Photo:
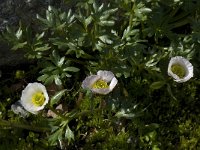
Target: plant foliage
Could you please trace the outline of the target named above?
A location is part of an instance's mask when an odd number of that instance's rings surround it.
[[[200,135],[199,116],[200,98],[198,92],[200,85],[199,79],[200,47],[200,0],[171,0],[167,1],[159,0],[109,0],[105,1],[87,0],[66,1],[61,9],[49,5],[45,13],[36,15],[34,26],[25,24],[22,19],[18,27],[9,27],[1,33],[1,40],[10,45],[12,51],[23,51],[25,56],[32,63],[28,66],[20,68],[21,75],[16,67],[11,75],[5,76],[5,68],[0,71],[0,93],[1,97],[0,108],[0,149],[64,149],[150,149],[154,150],[165,149],[200,149]],[[28,82],[37,80],[45,84],[51,99],[47,107],[36,116],[31,114],[27,119],[13,113],[10,108],[13,103],[20,99],[22,87]],[[81,88],[82,81],[90,74],[95,74],[99,70],[108,70],[113,72],[118,80],[118,84],[110,94],[104,96],[95,94]],[[186,83],[176,83],[167,74],[167,69],[170,58],[175,56],[182,56],[190,60],[194,67],[194,77]]]

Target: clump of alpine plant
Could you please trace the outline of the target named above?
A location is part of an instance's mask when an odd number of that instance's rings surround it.
[[[85,78],[85,79],[82,83],[82,87],[83,89],[87,89],[91,90],[94,93],[105,95],[111,92],[117,84],[118,82],[118,81],[115,77],[113,73],[111,71],[107,71],[99,70],[97,73],[97,75],[91,75]]]
[[[47,104],[49,100],[49,95],[48,97],[47,91],[45,87],[45,86],[40,83],[34,82],[36,83],[29,83],[26,87],[22,92],[21,99],[17,102],[11,106],[12,109],[14,113],[21,114],[25,115],[24,109],[25,110],[33,114],[37,114],[40,110],[44,109],[45,105]]]
[[[172,57],[169,63],[168,68],[168,75],[172,77],[173,78],[175,82],[182,83],[187,81],[191,78],[193,77],[193,66],[188,60],[181,56],[175,56],[177,57]]]

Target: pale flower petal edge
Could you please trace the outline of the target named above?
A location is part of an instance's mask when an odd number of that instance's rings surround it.
[[[87,77],[86,77],[82,83],[82,85],[81,85],[83,89],[92,88],[92,86],[96,81],[100,79],[100,76],[96,75],[91,75]]]
[[[103,80],[107,82],[109,82],[114,78],[114,74],[110,71],[106,71],[100,70],[97,72],[97,76],[98,74],[101,78]]]
[[[193,77],[193,67],[192,65],[188,60],[181,56],[175,56],[177,57],[172,57],[169,63],[168,68],[168,75],[172,77],[173,77],[175,82],[182,83],[187,81],[191,78]],[[179,64],[185,69],[186,73],[185,77],[183,78],[178,77],[178,76],[171,71],[171,66],[174,64]]]
[[[112,91],[117,84],[118,82],[118,80],[114,77],[111,82],[109,86],[109,89]]]
[[[21,101],[22,106],[28,111],[34,114],[35,114],[39,113],[37,112],[43,109],[48,102],[49,101],[49,97],[46,90],[45,86],[40,83],[34,82],[36,83],[29,83],[26,87],[22,92]],[[45,100],[42,106],[35,106],[32,102],[32,97],[34,93],[36,93],[37,92],[42,92],[44,94]]]
[[[18,101],[11,105],[11,109],[15,114],[19,115],[24,118],[28,117],[29,114],[23,107],[20,100],[18,100]]]
[[[99,70],[97,73],[97,75],[91,75],[85,78],[85,79],[82,83],[82,88],[85,89],[89,89],[94,93],[101,94],[105,95],[111,92],[114,88],[118,82],[118,81],[115,77],[113,73],[110,71],[103,70]],[[106,82],[108,84],[109,82],[109,84],[108,88],[93,88],[92,85],[94,85],[96,81],[99,81],[97,80],[102,80]]]
[[[94,88],[90,90],[92,91],[92,92],[100,94],[105,95],[111,92],[113,90],[108,89],[110,88],[100,89],[96,89]]]

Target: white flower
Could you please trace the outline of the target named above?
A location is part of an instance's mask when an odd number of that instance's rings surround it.
[[[28,117],[29,114],[28,113],[23,107],[21,104],[21,102],[19,99],[18,101],[11,105],[11,109],[14,113],[19,115],[24,118]]]
[[[82,88],[87,89],[87,88],[91,90],[92,92],[105,95],[111,92],[114,88],[118,82],[118,81],[115,77],[113,73],[110,71],[105,71],[99,70],[97,73],[97,75],[93,75],[86,77],[82,84]]]
[[[192,76],[193,78],[193,67],[191,63],[186,59],[181,56],[177,56],[172,58],[171,59],[168,66],[168,75],[174,78],[174,82],[175,81],[180,83],[188,81]]]
[[[47,103],[48,103],[49,99],[45,86],[40,83],[34,82],[36,83],[29,83],[26,87],[22,92],[22,94],[20,102],[25,109],[30,112],[37,115],[38,111],[42,110]]]

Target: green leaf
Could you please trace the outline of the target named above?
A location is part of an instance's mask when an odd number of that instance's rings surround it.
[[[57,66],[60,67],[62,66],[65,60],[65,59],[64,55],[58,62]]]
[[[52,146],[57,144],[57,141],[62,139],[62,134],[63,128],[61,128],[55,132],[51,135],[49,136],[48,140],[50,144],[51,146],[52,144]]]
[[[46,18],[51,24],[53,21],[53,15],[54,11],[52,10],[54,10],[52,6],[48,6],[48,11],[46,11]]]
[[[37,42],[38,41],[42,38],[43,38],[43,37],[45,33],[45,32],[40,33],[42,34],[37,34],[36,37]]]
[[[157,145],[153,145],[152,150],[160,150],[160,149]]]
[[[74,140],[74,134],[70,128],[68,127],[70,126],[67,126],[65,134],[65,138],[67,138],[70,144],[71,140]]]
[[[94,11],[97,12],[98,11],[98,7],[94,1],[93,5]]]
[[[24,46],[28,43],[26,42],[22,42],[24,43],[19,43],[14,46],[10,49],[15,50],[25,47]]]
[[[104,4],[103,2],[100,7],[99,5],[99,7],[97,11],[100,12],[103,10]]]
[[[54,79],[54,75],[52,75],[47,78],[46,79],[44,84],[47,85],[53,83]]]
[[[64,13],[59,14],[59,18],[62,20],[66,19],[67,15],[65,11]],[[70,11],[70,10],[69,9],[69,11]]]
[[[55,39],[51,38],[53,39],[49,39],[53,41],[53,45],[59,46],[58,47],[59,49],[63,48],[67,48],[68,46],[69,45],[65,42],[61,41],[61,39],[59,39],[53,38]]]
[[[154,90],[162,88],[165,84],[167,82],[163,81],[156,81],[158,82],[153,82],[150,86],[150,88]]]
[[[118,9],[119,8],[113,8],[115,9],[110,9],[105,11],[104,14],[109,14],[110,15],[115,13]]]
[[[57,51],[55,50],[53,50],[52,54],[53,58],[51,58],[55,65],[57,65],[60,60],[60,57]]]
[[[171,97],[175,100],[177,100],[173,93],[172,92],[170,84],[167,84],[167,90]]]
[[[59,25],[55,28],[58,30],[62,30],[66,25],[66,23],[64,23]]]
[[[141,7],[140,12],[145,13],[149,13],[153,11],[149,8],[142,8]]]
[[[70,77],[73,76],[65,72],[61,74],[62,79],[63,78],[68,77]]]
[[[62,90],[58,92],[51,98],[50,105],[53,106],[53,105],[58,103],[61,99],[63,95],[64,95],[67,90],[65,89],[63,90]]]
[[[52,71],[53,76],[54,75],[56,75],[60,74],[61,70],[60,72],[60,69],[56,68],[56,69]]]
[[[129,26],[124,30],[122,39],[126,39],[131,37],[129,36],[133,36],[138,34],[139,32],[139,30],[137,29],[131,30],[131,27]]]
[[[75,51],[77,59],[78,57],[79,59],[82,55],[82,59],[85,54],[86,56],[86,53],[82,50],[80,49]]]
[[[126,113],[124,109],[122,109],[122,110],[116,113],[115,115],[117,118],[121,118],[124,117],[122,118],[132,119],[136,117],[140,116],[140,115],[133,113]]]
[[[47,67],[42,70],[41,72],[44,72],[42,73],[46,72],[50,72],[56,69],[56,67],[52,65],[52,66]]]
[[[85,26],[87,27],[92,21],[92,17],[90,15],[89,17],[85,19]]]
[[[68,22],[68,23],[72,23],[73,22],[75,17],[72,13],[72,12],[71,8],[68,12],[67,16]]]
[[[59,76],[57,75],[55,75],[54,80],[55,80],[55,84],[58,85],[62,85],[62,82]]]
[[[35,48],[35,51],[45,51],[50,49],[52,47],[48,47],[48,44],[44,45],[46,46],[40,47]]]
[[[62,70],[64,71],[77,72],[80,70],[81,69],[79,69],[75,67],[68,67]]]
[[[17,39],[20,39],[22,35],[22,31],[21,28],[19,28],[16,33],[15,36],[16,34]]]
[[[100,36],[99,39],[103,42],[107,44],[112,44],[113,42],[113,41],[109,39],[107,35],[102,35],[104,36]]]
[[[49,76],[50,75],[45,74],[37,78],[38,81],[40,81],[44,82]]]
[[[113,26],[115,22],[111,20],[109,21],[101,21],[100,20],[99,25],[104,26]]]

